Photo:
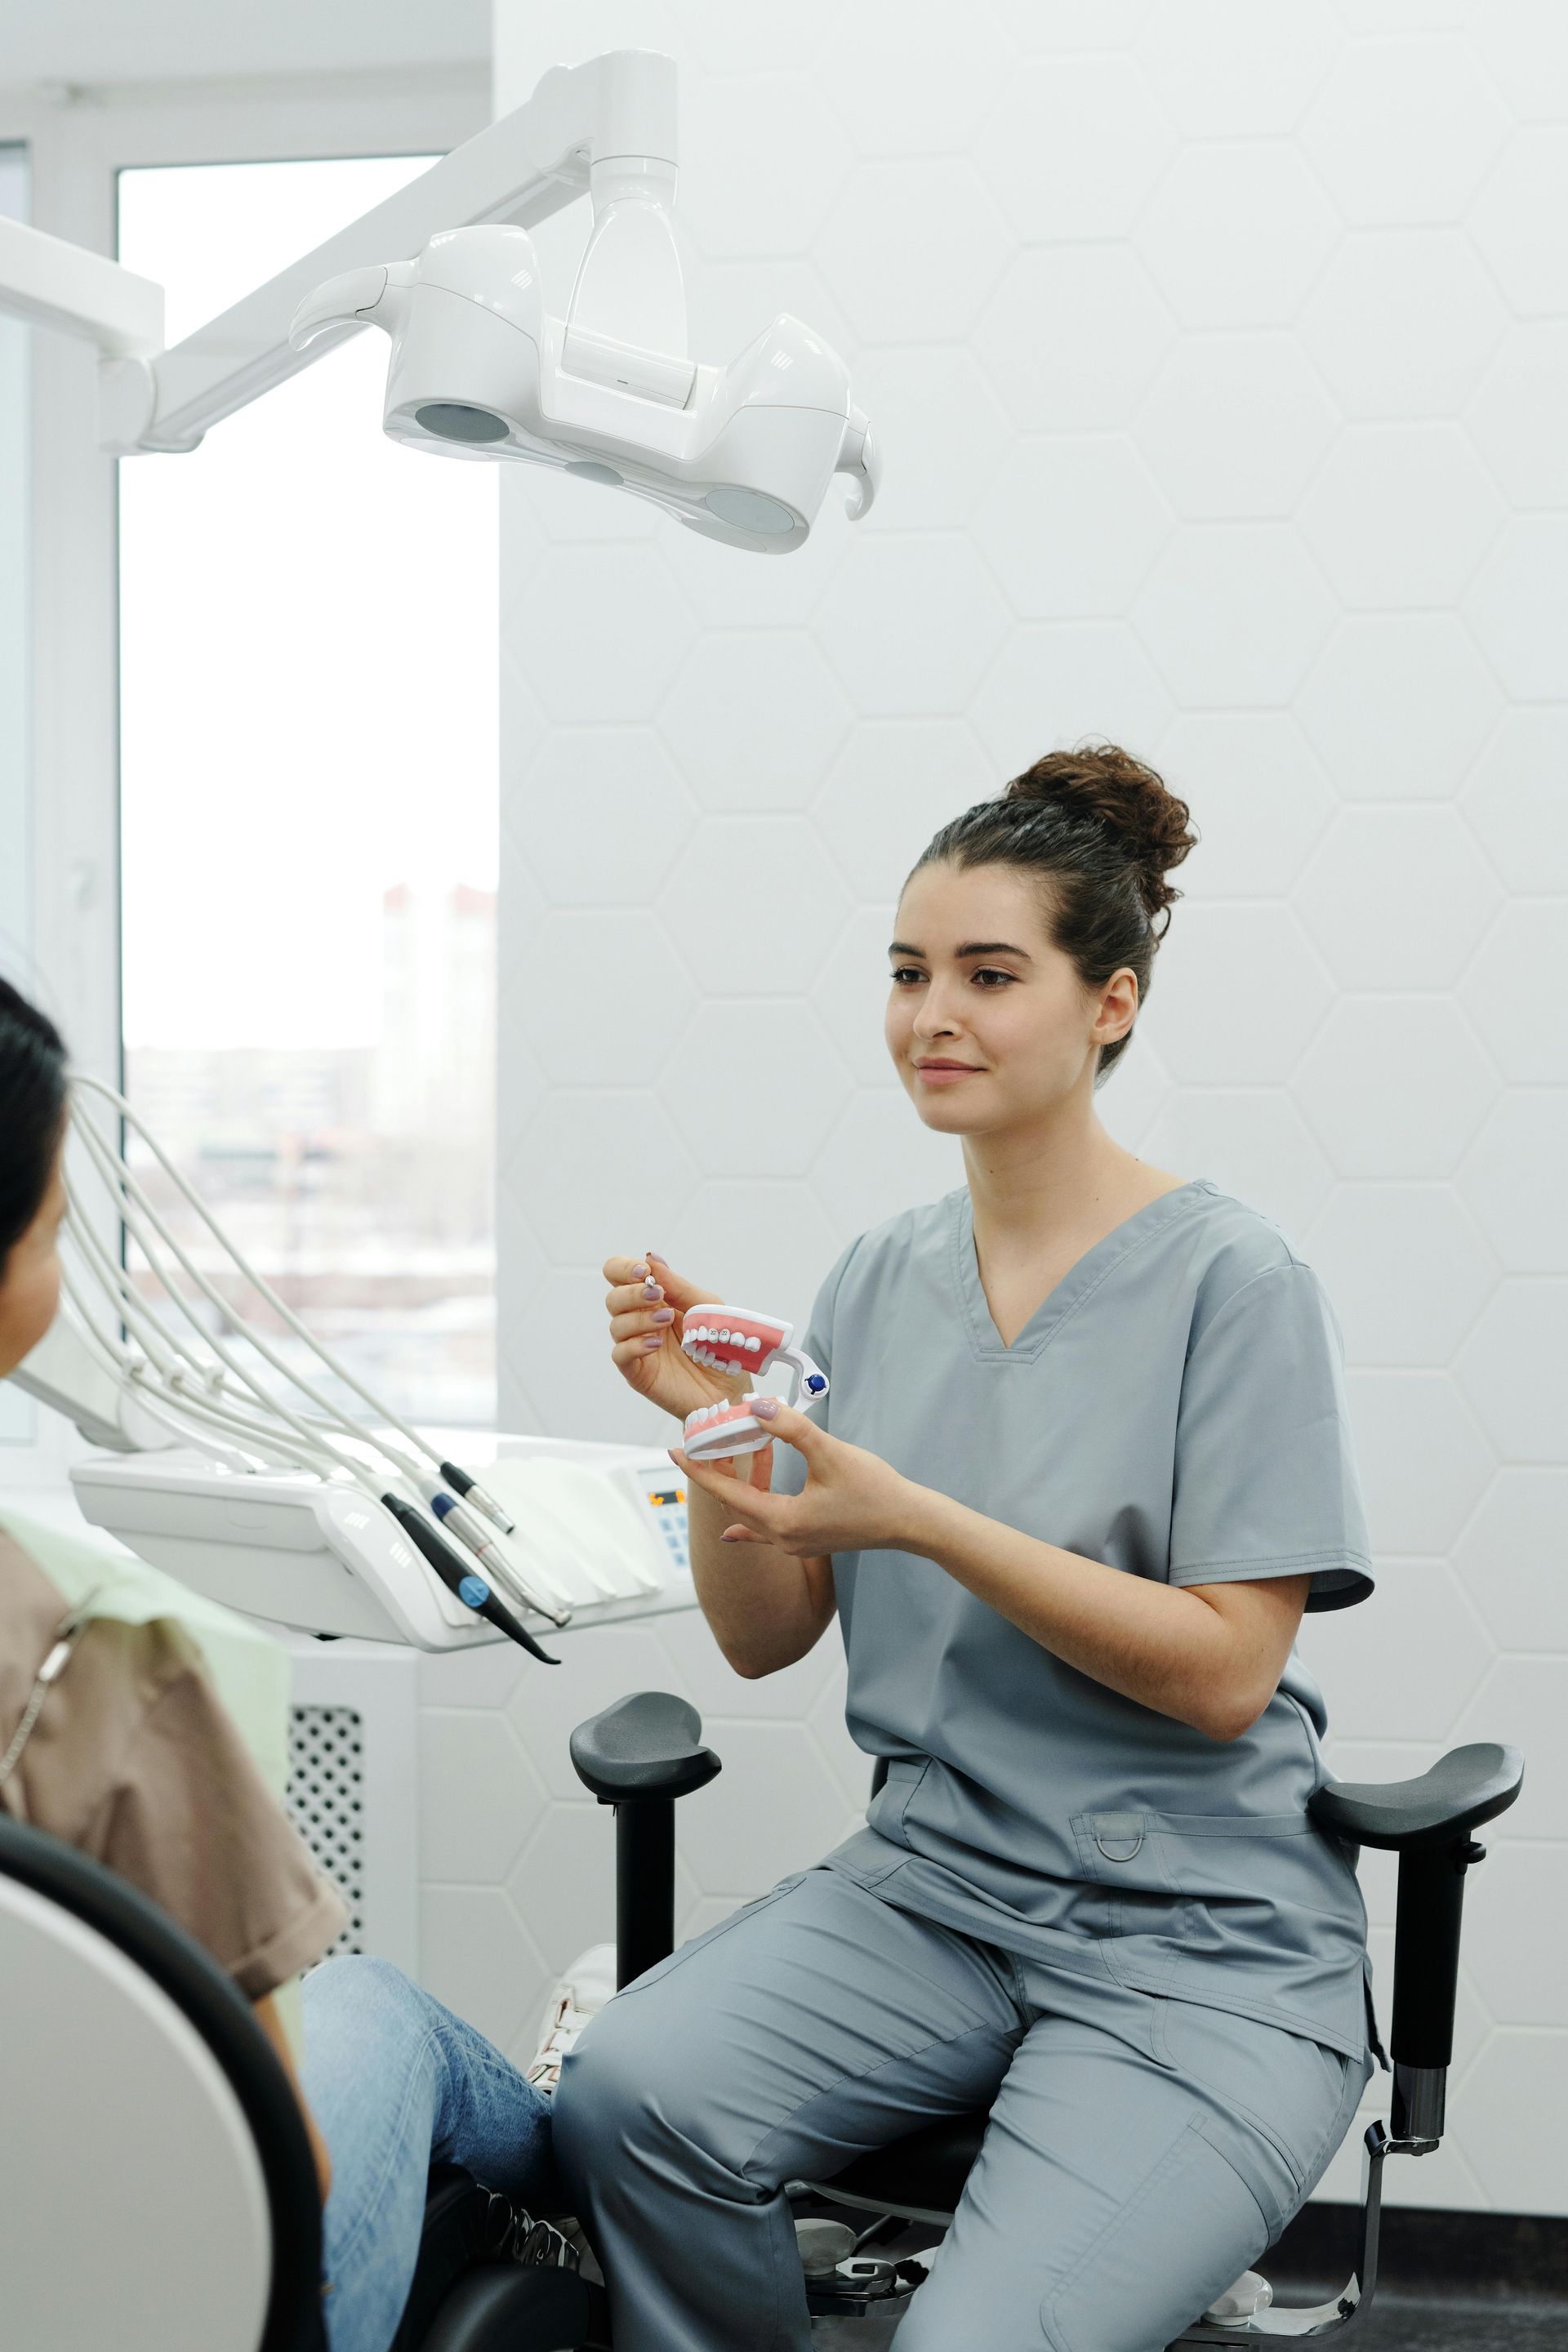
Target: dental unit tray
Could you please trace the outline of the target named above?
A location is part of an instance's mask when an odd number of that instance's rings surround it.
[[[782,1362],[791,1372],[790,1404],[815,1402],[828,1392],[829,1380],[805,1353],[793,1346],[793,1326],[782,1318],[731,1306],[706,1303],[685,1312],[680,1349],[693,1360],[730,1377],[757,1378]],[[773,1432],[752,1411],[757,1394],[752,1391],[738,1402],[717,1402],[686,1417],[682,1446],[689,1458],[701,1463],[758,1452],[772,1441]]]
[[[153,1453],[94,1455],[68,1473],[82,1515],[151,1563],[221,1604],[302,1632],[405,1643],[427,1652],[449,1650],[505,1638],[441,1582],[386,1509],[350,1486],[326,1483],[306,1472],[237,1473],[189,1448]],[[580,1627],[668,1612],[696,1605],[687,1551],[685,1487],[664,1451],[538,1437],[478,1436],[472,1431],[447,1433],[449,1449],[461,1451],[517,1522],[498,1548],[518,1565],[521,1585],[570,1615],[567,1626],[516,1597],[510,1603],[524,1628],[549,1641]]]
[[[151,1562],[229,1607],[309,1633],[405,1643],[436,1651],[505,1636],[550,1664],[540,1633],[696,1605],[687,1555],[685,1495],[666,1453],[640,1446],[417,1429],[401,1418],[309,1329],[245,1255],[121,1096],[83,1075],[70,1084],[60,1310],[46,1337],[11,1377],[71,1421],[99,1453],[69,1471],[82,1512]],[[130,1160],[103,1132],[106,1123],[125,1136]]]

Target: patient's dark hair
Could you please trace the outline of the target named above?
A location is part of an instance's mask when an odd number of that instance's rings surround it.
[[[63,1042],[51,1022],[7,982],[0,979],[0,1279],[14,1244],[34,1222],[48,1189],[64,1127],[66,1102],[66,1056]]]
[[[1130,967],[1137,976],[1140,1007],[1148,995],[1154,954],[1169,926],[1171,905],[1184,894],[1165,881],[1166,871],[1182,863],[1199,837],[1188,829],[1189,810],[1152,768],[1118,746],[1100,741],[1046,754],[1008,783],[1002,794],[976,803],[937,832],[912,871],[942,860],[963,869],[1002,864],[1041,875],[1047,925],[1053,944],[1070,958],[1086,991],[1102,987],[1119,967]],[[1101,1050],[1094,1084],[1102,1084],[1132,1036],[1131,1031]]]

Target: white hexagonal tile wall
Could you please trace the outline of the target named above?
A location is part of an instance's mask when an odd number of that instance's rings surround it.
[[[1465,628],[1449,614],[1350,614],[1336,629],[1298,697],[1295,709],[1343,798],[1354,801],[1447,798],[1458,790],[1503,708],[1495,678]]]
[[[814,626],[832,664],[859,709],[868,716],[902,717],[919,712],[952,713],[962,710],[1008,632],[1007,607],[966,538],[862,539],[851,545],[815,614]]]
[[[1499,2211],[1559,2214],[1568,2211],[1568,2158],[1557,2123],[1568,2096],[1568,2038],[1504,2028],[1493,2033],[1463,2085],[1466,2108],[1465,2137],[1488,2197]]]
[[[1275,705],[1287,701],[1307,671],[1331,627],[1335,609],[1329,589],[1295,533],[1285,525],[1264,523],[1190,526],[1172,540],[1131,609],[1131,617],[1178,701],[1186,707]]]
[[[1568,1470],[1512,1465],[1500,1469],[1458,1539],[1453,1555],[1454,1570],[1495,1643],[1502,1649],[1529,1654],[1568,1654]]]
[[[1349,1362],[1382,1366],[1439,1366],[1447,1362],[1473,1323],[1497,1276],[1498,1264],[1447,1184],[1380,1184],[1340,1186],[1306,1234],[1306,1251],[1336,1304]]]
[[[1495,479],[1516,509],[1568,506],[1568,453],[1562,450],[1558,427],[1568,404],[1568,322],[1552,321],[1512,328],[1466,413],[1465,421]]]
[[[1443,1742],[1489,1667],[1494,1652],[1486,1633],[1443,1562],[1436,1560],[1387,1560],[1377,1564],[1375,1591],[1360,1607],[1312,1615],[1303,1621],[1300,1645],[1307,1664],[1327,1696],[1336,1740],[1375,1740],[1385,1736],[1395,1720],[1402,1738]],[[1391,1678],[1390,1661],[1398,1659],[1397,1682]],[[1350,1777],[1337,1759],[1335,1777]]]
[[[1371,806],[1342,811],[1312,854],[1291,894],[1291,902],[1337,981],[1346,990],[1434,990],[1452,986],[1501,902],[1504,894],[1457,812],[1446,807]]]
[[[721,1776],[681,1803],[679,1834],[685,1864],[703,1895],[751,1897],[767,1891],[782,1874],[811,1866],[838,1841],[845,1811],[845,1796],[804,1724],[731,1717],[706,1724],[706,1737],[724,1763]]]
[[[1358,226],[1391,222],[1441,222],[1459,218],[1508,137],[1509,113],[1480,74],[1473,50],[1458,39],[1442,37],[1353,43],[1339,57],[1302,125],[1302,142],[1348,219]]]
[[[1559,119],[1568,114],[1568,27],[1552,0],[1489,0],[1489,5],[1468,10],[1468,35],[1511,111],[1521,120]]]
[[[959,341],[968,336],[1006,257],[1006,237],[993,203],[968,162],[949,158],[862,164],[836,206],[814,251],[817,265],[867,343],[928,344]]]
[[[1328,781],[1289,717],[1272,712],[1183,713],[1160,740],[1159,759],[1169,788],[1188,802],[1200,842],[1175,876],[1177,886],[1202,897],[1283,896],[1330,820],[1336,803]]]
[[[850,1093],[850,1076],[816,1018],[803,1004],[710,1000],[701,1005],[661,1071],[661,1083],[682,1106],[693,1145],[710,1177],[802,1175]]]
[[[854,379],[855,397],[870,417],[881,449],[897,453],[877,493],[875,530],[958,529],[966,525],[1002,458],[1009,439],[1008,423],[985,375],[965,350],[931,348],[873,349],[857,363]]]
[[[883,1031],[883,1018],[889,993],[888,943],[893,933],[893,909],[889,907],[858,908],[831,954],[824,961],[810,992],[816,1013],[858,1082],[869,1087],[886,1087],[893,1071]]]
[[[1454,1742],[1504,1740],[1522,1749],[1529,1763],[1520,1797],[1490,1833],[1510,1840],[1559,1839],[1563,1830],[1561,1792],[1568,1780],[1568,1715],[1561,1702],[1561,1661],[1505,1655],[1497,1660],[1451,1732]]]
[[[1510,1462],[1568,1463],[1568,1280],[1541,1276],[1511,1276],[1500,1282],[1455,1361],[1458,1377],[1500,1459]]]
[[[811,1169],[811,1183],[822,1202],[840,1244],[917,1201],[940,1198],[963,1181],[962,1158],[956,1139],[925,1129],[901,1087],[858,1091],[821,1148]]]
[[[493,1886],[446,1886],[426,1882],[422,1892],[419,1939],[421,1983],[437,1998],[503,2050],[513,2041],[536,2006],[547,1982],[547,1962],[503,1893]]]
[[[695,820],[698,804],[652,732],[634,728],[556,730],[539,746],[510,796],[526,835],[521,852],[536,883],[556,907],[581,907],[646,903],[655,895]],[[515,922],[508,927],[521,938],[527,927]]]
[[[1470,216],[1470,230],[1513,309],[1523,315],[1557,316],[1568,306],[1568,242],[1563,237],[1562,222],[1568,214],[1568,127],[1556,125],[1516,132],[1503,158],[1482,192]]]
[[[736,551],[669,522],[661,530],[659,547],[671,577],[705,627],[720,630],[794,628],[806,622],[859,527],[849,525],[836,491],[826,499],[805,546],[783,557],[748,551],[738,563]],[[673,683],[677,666],[672,665],[667,683]]]
[[[421,1874],[427,1881],[483,1883],[504,1875],[540,1819],[547,1799],[546,1790],[502,1715],[467,1708],[443,1710],[426,1707],[421,1716],[419,1769]]]
[[[1563,909],[1549,900],[1515,900],[1502,909],[1459,985],[1459,998],[1502,1074],[1514,1082],[1559,1084],[1568,1081],[1568,973],[1562,956]]]
[[[736,1673],[725,1659],[708,1623],[699,1611],[688,1611],[661,1620],[661,1638],[679,1664],[683,1684],[708,1725],[747,1719],[799,1721],[809,1717],[826,1680],[841,1661],[841,1645],[835,1627],[804,1658],[773,1675],[749,1680]],[[716,1748],[723,1746],[723,1733],[715,1729],[710,1736]]]
[[[1479,1426],[1448,1375],[1436,1371],[1352,1370],[1345,1375],[1354,1443],[1374,1558],[1386,1554],[1432,1558],[1446,1553],[1485,1486],[1495,1459]]]
[[[828,86],[837,91],[858,152],[867,157],[904,156],[923,152],[944,153],[973,143],[982,119],[1009,74],[1005,45],[989,8],[982,5],[960,16],[926,19],[913,39],[904,0],[855,0],[855,5],[840,10],[828,39],[817,55],[817,69]]]
[[[602,1262],[616,1234],[644,1227],[656,1232],[666,1228],[698,1180],[699,1166],[668,1112],[651,1092],[628,1090],[601,1093],[574,1088],[552,1093],[526,1131],[506,1170],[507,1180],[522,1200],[540,1204],[539,1215],[548,1218],[549,1251],[557,1264],[590,1266]]]
[[[1450,604],[1458,597],[1504,518],[1502,501],[1466,436],[1456,425],[1436,423],[1354,425],[1342,436],[1301,503],[1297,520],[1331,584],[1347,605],[1405,607]]]
[[[1341,244],[1302,311],[1297,326],[1315,363],[1345,412],[1355,417],[1453,415],[1474,387],[1505,331],[1508,313],[1468,234],[1457,229],[1400,228],[1358,232]]]
[[[1502,2026],[1568,2027],[1568,1974],[1561,1960],[1568,1933],[1568,1843],[1508,1843],[1504,1815],[1500,1839],[1494,1831],[1489,1858],[1485,1898],[1466,1908],[1465,1942],[1466,1962],[1484,1987],[1489,2013]],[[1518,1923],[1528,1918],[1531,1932],[1521,1936]]]
[[[1526,893],[1546,890],[1568,894],[1568,711],[1545,709],[1511,710],[1493,739],[1461,796],[1460,806],[1509,888]]]
[[[1438,997],[1393,999],[1345,998],[1335,1004],[1290,1079],[1290,1091],[1334,1168],[1342,1177],[1431,1177],[1451,1171],[1500,1090],[1497,1074],[1455,1005]]]
[[[1558,623],[1568,596],[1568,516],[1535,516],[1512,520],[1482,562],[1465,600],[1465,612],[1507,691],[1521,700],[1568,700],[1568,644]]]
[[[851,899],[815,831],[800,817],[748,816],[707,818],[673,871],[658,903],[665,924],[703,990],[711,995],[777,995],[807,986],[850,916]]]
[[[712,632],[704,635],[675,683],[659,714],[658,728],[678,764],[708,811],[798,810],[812,798],[852,719],[851,707],[814,641],[804,633]]]
[[[1088,738],[1110,740],[1146,756],[1172,717],[1172,697],[1134,632],[1122,622],[1065,622],[1015,628],[970,706],[973,722],[998,780],[1019,773],[1048,749],[1070,747]]]
[[[1136,48],[1158,96],[1183,134],[1190,138],[1262,135],[1290,131],[1299,123],[1314,92],[1343,43],[1343,31],[1325,0],[1304,0],[1284,16],[1260,10],[1248,0],[1161,0],[1145,25]]]
[[[1288,1077],[1332,999],[1329,976],[1289,915],[1278,907],[1194,901],[1178,908],[1168,944],[1160,952],[1159,982],[1140,1021],[1168,1072],[1180,1084],[1264,1083]]]
[[[998,780],[969,726],[962,720],[931,719],[921,720],[859,720],[828,773],[810,814],[850,888],[864,899],[879,901],[897,890],[933,835],[952,818],[994,791]]]
[[[1068,428],[1107,429],[1124,422],[1174,344],[1175,323],[1136,255],[1121,245],[1051,246],[1022,248],[1013,258],[981,318],[974,340],[976,352],[1016,425],[1023,432]]]
[[[1224,334],[1184,339],[1136,414],[1133,434],[1156,480],[1179,515],[1201,520],[1278,516],[1289,513],[1338,426],[1337,412],[1295,337],[1279,334]]]
[[[1225,1191],[1274,1221],[1297,1243],[1329,1194],[1333,1173],[1289,1097],[1274,1088],[1203,1088],[1170,1092],[1142,1139],[1142,1155],[1177,1173],[1209,1176]]]
[[[1300,154],[1282,143],[1247,142],[1184,147],[1139,225],[1134,240],[1157,286],[1185,328],[1257,327],[1289,324],[1333,250],[1340,225],[1321,185]]]
[[[842,1246],[817,1198],[803,1180],[749,1179],[708,1179],[694,1191],[668,1232],[648,1241],[674,1266],[708,1287],[720,1300],[758,1301],[764,1309],[781,1312],[804,1330],[818,1287]]]
[[[692,983],[652,915],[638,909],[552,911],[531,941],[508,1004],[516,1029],[555,1084],[636,1085],[662,1060],[668,1040],[690,1013],[696,1000]],[[638,973],[636,992],[625,986],[628,964]]]
[[[1504,1267],[1514,1272],[1568,1273],[1568,1224],[1563,1218],[1563,1173],[1568,1167],[1568,1090],[1530,1088],[1505,1095],[1494,1108],[1467,1152],[1457,1184]]]
[[[547,719],[557,723],[605,724],[651,719],[681,660],[696,640],[693,616],[654,544],[563,547],[521,583],[507,617],[508,631]]]
[[[538,1777],[553,1798],[577,1807],[587,1801],[587,1792],[570,1760],[570,1734],[581,1724],[621,1698],[643,1691],[665,1691],[690,1699],[694,1695],[675,1660],[667,1633],[682,1620],[673,1616],[641,1624],[600,1625],[569,1630],[545,1643],[559,1656],[559,1665],[548,1671],[536,1667],[522,1674],[510,1697],[506,1712],[512,1730],[527,1750]],[[678,1435],[674,1422],[646,1404],[642,1408],[647,1441],[654,1445]]]
[[[684,228],[704,254],[713,258],[801,254],[809,247],[854,164],[854,149],[816,77],[775,70],[742,77],[682,76],[680,93],[682,162],[679,207]]]
[[[1122,436],[1077,436],[1028,440],[1016,445],[1001,466],[975,517],[974,536],[1017,613],[1029,620],[1120,613],[1136,593],[1172,525],[1170,512],[1137,453]]]
[[[616,1916],[614,1809],[584,1797],[581,1801],[552,1802],[509,1877],[506,1892],[552,1972],[561,1973],[587,1946],[614,1939]]]
[[[1023,243],[1121,236],[1129,232],[1175,148],[1174,133],[1137,67],[1126,58],[1104,56],[1025,65],[1013,75],[1005,96],[985,122],[980,151],[983,169],[1016,238]]]

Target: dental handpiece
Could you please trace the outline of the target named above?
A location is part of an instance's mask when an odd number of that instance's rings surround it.
[[[482,1525],[463,1504],[437,1489],[429,1495],[430,1507],[446,1530],[457,1536],[483,1564],[503,1590],[560,1628],[569,1622],[574,1612],[569,1607],[563,1609],[548,1604],[526,1585],[511,1563],[487,1534]]]
[[[561,1661],[545,1652],[481,1576],[469,1572],[440,1534],[426,1523],[418,1511],[388,1491],[380,1499],[443,1582],[469,1609],[497,1627],[542,1663],[555,1664]]]
[[[709,1303],[685,1311],[680,1347],[691,1360],[730,1376],[757,1376],[782,1361],[791,1371],[790,1404],[796,1404],[804,1391],[806,1402],[815,1402],[828,1392],[828,1378],[804,1351],[793,1346],[793,1326],[781,1318],[737,1307]],[[684,1421],[683,1444],[690,1459],[700,1461],[727,1458],[762,1450],[772,1439],[772,1431],[752,1412],[755,1391],[737,1402],[723,1401],[698,1410]]]

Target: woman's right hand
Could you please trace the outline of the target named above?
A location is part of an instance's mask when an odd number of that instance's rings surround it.
[[[614,1256],[605,1263],[613,1360],[622,1376],[637,1392],[681,1422],[693,1411],[714,1402],[737,1401],[752,1385],[747,1375],[726,1376],[695,1362],[682,1352],[680,1342],[685,1313],[699,1305],[721,1304],[715,1292],[676,1273],[663,1259],[651,1252],[640,1258]]]

